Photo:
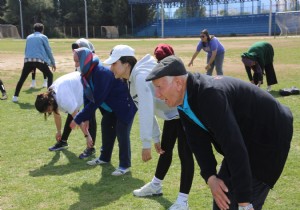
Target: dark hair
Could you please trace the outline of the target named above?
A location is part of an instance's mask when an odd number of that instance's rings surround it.
[[[133,56],[123,56],[118,60],[120,60],[122,64],[127,63],[129,63],[130,67],[131,65],[131,70],[132,70],[137,62],[137,59]]]
[[[51,106],[53,107],[53,111],[57,114],[59,114],[58,111],[58,106],[56,101],[54,97],[55,92],[51,89],[50,89],[45,93],[39,94],[36,99],[35,104],[36,109],[41,113],[44,113],[45,119],[46,121],[47,117],[47,110],[49,106]],[[48,114],[49,115],[52,113]]]
[[[44,25],[41,23],[35,23],[34,26],[34,31],[37,32],[42,32],[44,29]]]
[[[80,48],[79,47],[79,45],[77,43],[73,43],[72,46],[72,50]]]
[[[208,31],[209,30],[205,29],[201,31],[201,34],[204,34],[207,38],[207,39],[208,44],[211,40],[211,36],[210,36]],[[207,44],[203,45],[206,46],[206,45]]]

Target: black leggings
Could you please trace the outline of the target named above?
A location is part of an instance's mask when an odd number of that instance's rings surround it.
[[[33,69],[37,68],[41,71],[42,71],[44,75],[48,78],[48,82],[47,84],[48,88],[52,85],[53,79],[53,75],[51,71],[46,63],[34,62],[26,62],[23,67],[21,76],[17,84],[14,96],[19,96],[20,91],[24,83],[28,76],[32,71]]]
[[[64,127],[62,137],[60,138],[64,141],[67,141],[70,134],[72,130],[70,127],[70,124],[73,119],[72,115],[68,114]],[[96,122],[95,113],[89,121],[89,131],[93,141],[93,145],[95,145],[96,138],[96,134],[97,126]]]
[[[35,80],[36,76],[36,69],[35,67],[32,71],[32,80]],[[47,75],[46,77],[45,73],[43,73],[43,78],[46,79],[47,79]]]
[[[6,92],[4,85],[1,79],[0,80],[0,89],[2,94],[5,94]]]
[[[161,143],[161,147],[165,152],[164,154],[160,155],[156,169],[155,175],[158,179],[163,180],[168,171],[172,161],[173,150],[177,137],[178,139],[178,152],[181,163],[181,169],[180,192],[182,193],[189,194],[192,184],[194,173],[194,161],[192,153],[187,143],[186,137],[181,123],[180,119],[176,119],[174,120],[164,121],[164,123]]]

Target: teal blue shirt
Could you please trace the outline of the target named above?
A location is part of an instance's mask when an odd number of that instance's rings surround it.
[[[188,103],[188,99],[187,99],[188,97],[187,90],[184,97],[184,100],[183,105],[177,107],[178,109],[183,111],[189,118],[195,122],[195,123],[206,131],[208,132],[207,128],[206,128],[196,116],[190,108],[189,104]]]

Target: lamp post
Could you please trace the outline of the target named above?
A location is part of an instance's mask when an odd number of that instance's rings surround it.
[[[20,14],[21,29],[21,34],[22,40],[24,37],[23,28],[23,24],[22,9],[22,4],[21,0],[19,0]]]
[[[269,17],[269,30],[268,35],[271,36],[272,24],[272,0],[270,0],[270,4]]]
[[[86,0],[84,0],[85,6],[85,25],[86,35],[86,39],[88,39],[88,28],[87,13],[87,4]]]
[[[164,38],[164,2],[165,1],[161,0],[161,38]]]

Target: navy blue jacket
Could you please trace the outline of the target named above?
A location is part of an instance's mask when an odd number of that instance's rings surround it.
[[[199,165],[201,169],[201,176],[207,181],[210,176],[217,174],[216,170],[217,162],[214,155],[212,145],[213,145],[217,152],[223,155],[231,176],[232,185],[238,202],[251,201],[251,181],[253,177],[267,184],[271,187],[276,183],[283,169],[289,151],[293,130],[293,119],[292,114],[288,108],[282,105],[270,94],[254,85],[235,78],[227,77],[212,77],[196,73],[194,74],[189,73],[187,83],[188,102],[193,112],[209,131],[206,131],[199,126],[182,112],[179,110],[181,120],[185,129],[188,141]]]
[[[89,120],[94,113],[95,113],[96,109],[100,107],[102,103],[106,103],[111,109],[115,114],[118,119],[125,123],[130,123],[133,119],[137,110],[137,109],[129,93],[128,87],[127,87],[126,83],[119,79],[115,79],[114,74],[107,68],[101,65],[97,65],[91,73],[93,80],[94,90],[93,92],[94,102],[88,101],[85,97],[85,105],[82,111],[78,113],[74,119],[77,124],[80,124],[81,122]]]

